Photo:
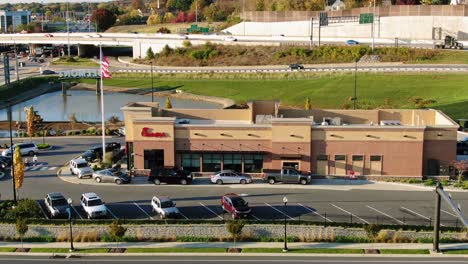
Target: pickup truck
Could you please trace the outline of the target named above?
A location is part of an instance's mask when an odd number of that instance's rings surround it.
[[[262,174],[263,172],[263,177],[264,181],[266,181],[270,184],[274,184],[275,182],[294,183],[299,183],[304,185],[310,183],[311,181],[311,176],[309,175],[304,175],[302,174],[294,168],[292,167],[283,167],[283,168],[279,170],[267,169],[263,169]]]

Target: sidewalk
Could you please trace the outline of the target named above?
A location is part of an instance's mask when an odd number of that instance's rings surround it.
[[[81,249],[96,248],[114,248],[118,247],[123,248],[234,248],[281,248],[284,246],[283,242],[238,242],[234,244],[233,242],[123,242],[119,243],[115,242],[74,242],[74,246]],[[288,247],[292,249],[365,249],[426,249],[431,250],[433,245],[428,243],[353,243],[305,243],[288,243]],[[70,248],[70,242],[54,242],[50,243],[44,242],[37,243],[23,242],[23,248]],[[440,250],[459,249],[468,249],[468,243],[451,243],[447,244],[440,244]],[[0,242],[0,247],[21,248],[21,242]]]
[[[361,180],[333,179],[313,179],[311,184],[307,185],[293,184],[287,184],[277,183],[272,185],[264,182],[260,179],[254,179],[253,183],[244,185],[240,184],[226,184],[222,185],[212,184],[209,177],[196,177],[191,185],[178,185],[164,184],[162,185],[171,188],[183,188],[188,187],[192,188],[203,187],[215,188],[248,189],[264,188],[275,189],[292,189],[315,190],[335,190],[339,191],[360,190],[382,190],[405,191],[433,191],[435,187],[429,186],[423,186],[411,184],[384,182]],[[129,186],[154,187],[154,183],[148,182],[146,177],[142,176],[132,178],[132,182],[128,184],[117,185],[113,183],[98,183],[91,178],[78,179],[78,178],[70,173],[68,167],[64,166],[57,171],[57,177],[64,181],[73,184],[78,184],[102,186]],[[449,191],[457,192],[465,192],[468,190],[454,189],[450,188]]]

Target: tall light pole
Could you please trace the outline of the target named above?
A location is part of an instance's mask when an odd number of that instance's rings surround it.
[[[283,252],[288,252],[287,241],[287,208],[287,204],[288,200],[286,196],[284,196],[283,199],[285,213],[284,216],[284,245]]]
[[[150,102],[154,102],[154,86],[153,71],[153,63],[152,61],[150,62],[151,66],[151,99],[152,101]]]
[[[10,153],[12,158],[11,173],[12,177],[13,197],[14,203],[15,205],[17,201],[16,192],[15,173],[14,169],[15,167],[14,152],[13,148],[12,129],[12,116],[11,101],[7,100],[8,106],[8,116],[9,124],[10,144]]]
[[[373,10],[372,27],[372,31],[371,29],[372,35],[372,53],[374,53],[375,43],[375,13],[376,4],[376,0],[374,0],[373,3]]]
[[[357,62],[358,62],[356,58],[355,64],[354,79],[354,90],[353,105],[353,109],[356,110],[357,93]]]
[[[68,8],[68,4],[67,2],[66,11],[66,18],[67,34],[68,50],[68,57],[70,57],[70,39],[69,22],[69,15]]]
[[[69,251],[71,252],[74,251],[73,238],[72,220],[72,202],[73,202],[71,198],[69,198],[67,199],[68,205],[68,214],[69,222],[70,240],[70,247]]]

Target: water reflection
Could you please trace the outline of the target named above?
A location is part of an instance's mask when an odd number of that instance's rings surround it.
[[[13,113],[18,113],[18,115],[13,114],[13,119],[16,120],[20,119],[25,121],[25,114],[23,110],[25,106],[34,106],[35,111],[38,111],[45,121],[69,121],[69,115],[74,113],[78,121],[89,121],[93,122],[101,120],[100,109],[101,109],[100,98],[94,91],[89,91],[71,90],[67,92],[67,96],[64,96],[61,91],[45,94],[13,106]],[[119,93],[112,93],[106,92],[104,97],[105,111],[105,118],[107,119],[112,116],[117,116],[123,120],[123,115],[119,108],[130,102],[150,102],[152,97],[148,96]],[[220,108],[221,105],[207,102],[177,99],[178,98],[170,98],[174,108],[202,108],[207,109]],[[7,109],[0,109],[0,120],[7,120]],[[155,101],[160,103],[160,107],[164,107],[166,98],[159,97],[155,97]]]

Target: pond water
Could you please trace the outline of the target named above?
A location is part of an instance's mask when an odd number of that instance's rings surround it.
[[[20,116],[21,121],[25,121],[25,116],[24,107],[33,106],[35,111],[39,113],[45,121],[69,121],[69,115],[74,113],[78,121],[91,121],[89,122],[101,121],[101,107],[100,98],[94,91],[68,90],[66,96],[62,95],[61,91],[44,94],[35,98],[20,103],[12,107],[12,114],[13,120],[18,120]],[[151,96],[137,95],[133,94],[104,92],[105,117],[106,121],[110,116],[116,116],[123,120],[123,114],[120,108],[130,102],[151,102]],[[173,108],[197,108],[210,109],[221,108],[222,105],[208,102],[170,98]],[[165,107],[166,97],[155,97],[155,102],[159,102],[161,107]],[[7,109],[0,109],[0,120],[7,120]]]

